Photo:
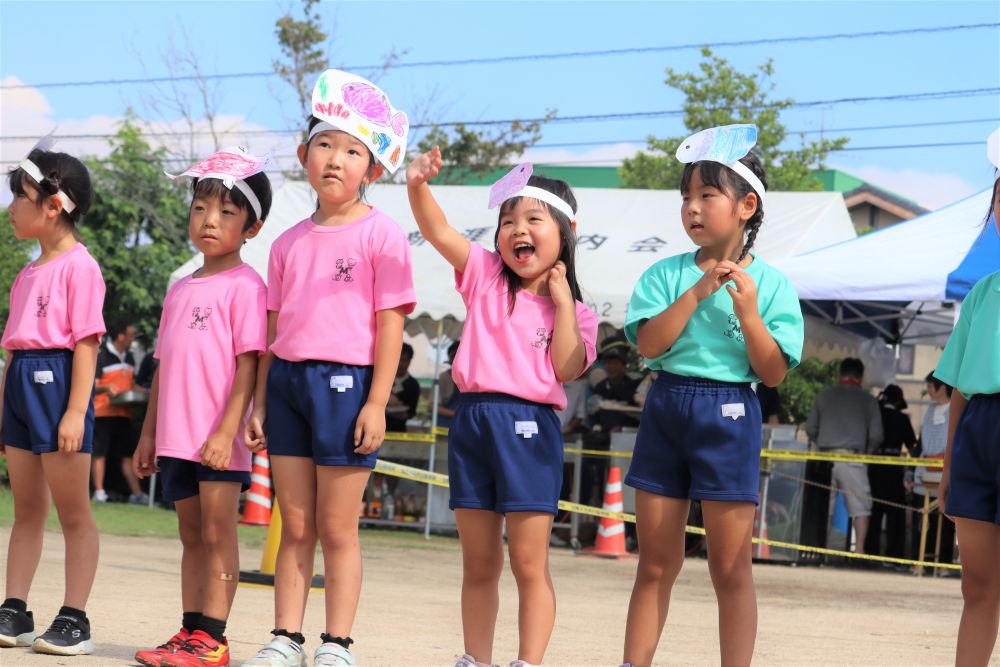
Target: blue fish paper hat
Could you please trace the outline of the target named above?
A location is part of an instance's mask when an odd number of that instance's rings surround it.
[[[405,156],[409,126],[407,115],[392,106],[386,94],[379,88],[364,78],[335,69],[329,69],[322,74],[313,88],[311,114],[321,121],[310,132],[309,139],[323,131],[340,130],[358,139],[368,147],[376,159],[391,173],[395,173]]]
[[[996,169],[994,177],[994,181],[1000,179],[1000,127],[989,136],[987,143],[987,156],[991,163]]]
[[[765,198],[765,188],[759,178],[745,165],[738,160],[747,155],[756,143],[758,134],[756,126],[751,124],[734,124],[705,129],[689,137],[681,143],[676,152],[676,156],[679,161],[686,164],[702,161],[713,161],[727,166],[746,180],[760,198],[762,205]]]

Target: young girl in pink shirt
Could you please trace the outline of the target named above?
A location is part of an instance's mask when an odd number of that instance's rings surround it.
[[[404,153],[408,126],[405,114],[392,108],[383,92],[362,78],[328,69],[316,84],[307,141],[298,147],[298,157],[318,198],[317,211],[281,235],[271,247],[268,275],[268,352],[262,359],[252,415],[247,430],[247,442],[256,447],[266,442],[283,525],[276,567],[274,638],[244,665],[296,666],[304,664],[302,624],[318,538],[324,557],[326,623],[313,665],[355,665],[350,634],[360,596],[362,569],[357,510],[385,433],[385,411],[400,357],[404,318],[415,305],[408,238],[392,219],[363,200],[365,189],[386,170],[395,171]]]
[[[14,505],[14,519],[7,553],[6,598],[0,609],[0,647],[31,646],[35,652],[77,656],[93,652],[89,622],[85,610],[98,563],[98,532],[91,513],[89,498],[89,475],[93,437],[93,391],[99,338],[105,330],[102,314],[105,286],[99,267],[80,242],[76,227],[91,205],[93,197],[88,169],[78,160],[66,154],[36,148],[8,176],[13,199],[7,210],[14,235],[20,239],[38,239],[40,255],[17,274],[10,292],[10,309],[1,344],[10,356],[4,371],[1,452],[6,454]],[[48,630],[36,638],[33,615],[27,608],[27,597],[41,554],[44,527],[52,500],[56,507],[66,545],[66,585],[64,603]]]
[[[468,240],[448,224],[426,182],[437,175],[443,161],[438,147],[411,162],[406,173],[410,203],[422,234],[455,268],[456,286],[469,310],[452,372],[461,395],[449,432],[450,506],[455,512],[463,554],[462,614],[465,650],[455,667],[490,666],[498,603],[498,582],[503,567],[502,524],[506,516],[510,561],[519,591],[519,652],[511,667],[527,667],[541,662],[554,625],[555,597],[548,569],[548,544],[562,482],[563,448],[560,424],[553,409],[565,409],[566,397],[562,385],[579,377],[595,359],[597,316],[583,304],[575,273],[575,198],[566,182],[530,175],[531,165],[521,165],[494,186],[490,204],[500,206],[494,253]]]
[[[155,355],[160,362],[150,385],[149,406],[133,460],[133,469],[140,479],[159,471],[164,499],[175,503],[183,552],[181,562],[182,628],[163,645],[135,653],[136,662],[153,667],[214,666],[229,665],[229,647],[224,633],[238,583],[239,563],[236,522],[239,494],[250,486],[250,453],[243,440],[244,425],[256,378],[258,355],[265,350],[266,318],[266,288],[260,276],[240,258],[242,245],[257,235],[270,209],[272,196],[269,179],[263,172],[267,160],[250,157],[243,148],[223,149],[183,173],[194,177],[188,229],[192,243],[204,256],[203,266],[170,287],[164,300]]]

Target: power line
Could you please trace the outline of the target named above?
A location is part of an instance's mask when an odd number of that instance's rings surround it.
[[[684,115],[684,110],[663,110],[659,111],[629,112],[562,116],[551,118],[474,120],[470,121],[451,121],[436,123],[413,124],[410,129],[423,129],[435,127],[508,125],[517,122],[522,124],[539,123],[561,123],[596,122],[671,117]],[[796,102],[788,106],[806,108],[839,104],[877,102],[910,101],[927,101],[976,97],[1000,94],[1000,87],[861,97],[842,98],[827,100]],[[281,129],[277,130],[219,130],[213,131],[143,132],[142,137],[179,136],[206,136],[228,134],[250,136],[300,133],[302,129]],[[55,139],[103,139],[114,137],[115,133],[96,133],[92,134],[77,134],[55,135]],[[894,125],[892,126],[873,126],[865,129],[887,129],[909,127],[930,126],[936,123]],[[35,135],[0,136],[5,141],[26,140],[37,140]],[[985,122],[992,119],[961,121],[942,121],[941,125],[980,122]],[[846,129],[806,130],[805,133],[853,131]],[[775,107],[775,104],[747,108],[751,110],[762,110]]]
[[[853,152],[891,150],[978,146],[984,145],[982,141],[961,141],[963,142],[918,143],[905,144],[869,146],[843,147],[830,152]],[[612,159],[588,159],[585,160],[547,161],[542,164],[551,165],[602,164],[616,161]],[[189,163],[191,158],[177,157],[165,157],[161,159],[153,159],[145,158],[137,161],[144,163]],[[296,158],[295,154],[272,155],[272,160],[291,159]],[[102,164],[112,162],[111,158],[94,158],[87,161]],[[20,163],[19,159],[12,160],[0,160],[0,164],[6,165]],[[535,148],[547,147],[538,144]],[[584,144],[563,144],[567,146]]]
[[[1000,27],[1000,23],[980,23],[946,26],[844,33],[723,41],[711,43],[690,43],[674,45],[537,54],[393,63],[393,69],[407,69],[429,67],[449,67],[494,64],[512,62],[527,62],[588,57],[602,57],[643,54],[708,48],[730,48],[766,45],[896,36],[976,30]],[[114,85],[131,85],[149,83],[164,83],[197,80],[212,80],[273,77],[278,75],[272,71],[159,77],[125,78],[70,82],[53,82],[34,84],[2,85],[0,89],[45,88]],[[364,65],[342,65],[337,67],[347,70],[364,70],[381,69],[384,64]]]

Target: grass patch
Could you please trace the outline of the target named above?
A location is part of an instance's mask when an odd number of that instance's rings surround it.
[[[177,540],[177,520],[174,512],[157,507],[153,508],[117,503],[95,504],[92,508],[98,530],[102,534],[132,537],[151,537]],[[456,538],[437,536],[430,540],[425,540],[422,533],[415,530],[365,529],[361,531],[362,548],[414,549],[423,550],[458,550],[458,542]],[[266,539],[268,528],[264,527],[239,525],[238,531],[240,545],[251,547],[262,547]],[[13,500],[11,491],[8,487],[0,486],[0,527],[10,527],[13,522]],[[61,532],[54,507],[48,518],[46,528],[51,531]]]

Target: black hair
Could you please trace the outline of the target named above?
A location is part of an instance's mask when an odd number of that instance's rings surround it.
[[[401,348],[401,356],[406,356],[412,359],[414,355],[414,351],[413,347],[409,344],[403,341]]]
[[[997,178],[997,174],[994,174],[995,177],[989,207],[984,219],[984,225],[988,223],[991,217],[996,215],[995,203],[998,196],[998,190],[1000,190],[1000,178]],[[994,221],[998,228],[998,232],[1000,232],[1000,221]]]
[[[683,172],[680,189],[682,193],[688,192],[695,169],[697,169],[702,181],[706,185],[719,189],[734,201],[734,206],[752,192],[757,195],[757,206],[755,211],[747,221],[745,229],[746,240],[736,263],[741,262],[751,250],[764,217],[764,213],[762,196],[753,189],[749,182],[732,169],[721,163],[706,160],[687,164]],[[766,190],[767,186],[766,172],[756,152],[751,151],[739,161],[758,177]]]
[[[123,319],[114,321],[109,325],[107,331],[108,339],[112,341],[116,340],[119,335],[126,333],[129,327],[134,326],[130,320]]]
[[[566,265],[566,277],[575,300],[582,301],[582,293],[577,279],[575,263],[576,247],[576,234],[571,221],[564,213],[546,203],[542,202],[559,228],[561,244],[559,259]],[[569,204],[575,215],[578,209],[575,197],[568,183],[564,181],[533,174],[526,185],[540,188],[555,195]],[[521,286],[521,279],[513,269],[503,264],[502,273],[507,284],[510,297],[508,312],[508,316],[513,313],[517,291]],[[501,204],[494,240],[495,249],[499,252],[499,244],[500,224],[503,218],[516,208],[522,197],[514,197]]]
[[[255,211],[247,198],[239,188],[227,188],[219,178],[206,178],[202,179],[194,179],[192,183],[192,198],[217,199],[223,202],[229,201],[240,210],[247,213],[247,219],[243,229],[244,233],[257,222]],[[261,214],[259,219],[263,221],[267,218],[272,204],[272,189],[269,179],[265,173],[261,172],[243,179],[257,197],[261,207]]]
[[[905,399],[902,388],[895,384],[889,384],[884,387],[877,399],[881,406],[889,405],[901,411],[907,409],[908,405]]]
[[[320,122],[325,122],[314,116],[310,116],[308,123],[306,137]],[[367,191],[371,183],[362,183],[359,188],[358,194],[361,201],[366,201]],[[366,146],[369,157],[368,175],[370,175],[376,163],[375,157],[372,151]],[[308,149],[309,143],[311,143],[311,139],[307,139],[304,143]],[[318,208],[318,200],[317,205]]]
[[[61,190],[71,199],[76,206],[72,213],[62,210],[60,216],[63,221],[75,229],[89,209],[93,200],[93,190],[88,168],[78,159],[65,153],[47,151],[35,148],[30,153],[27,158],[37,166],[42,176],[42,181],[38,182],[23,169],[17,166],[9,174],[9,189],[14,196],[26,196],[25,181],[28,180],[39,192],[41,196],[35,204],[41,208],[45,200]]]
[[[841,377],[849,377],[861,380],[864,374],[864,363],[858,358],[847,357],[842,360],[839,367],[839,373]]]
[[[925,377],[925,382],[934,385],[935,390],[939,390],[943,387],[945,387],[947,396],[950,398],[953,391],[953,387],[945,383],[934,376],[934,370]]]
[[[447,356],[449,363],[453,363],[454,359],[457,354],[458,349],[460,344],[460,339],[459,339],[452,342],[447,349]]]

